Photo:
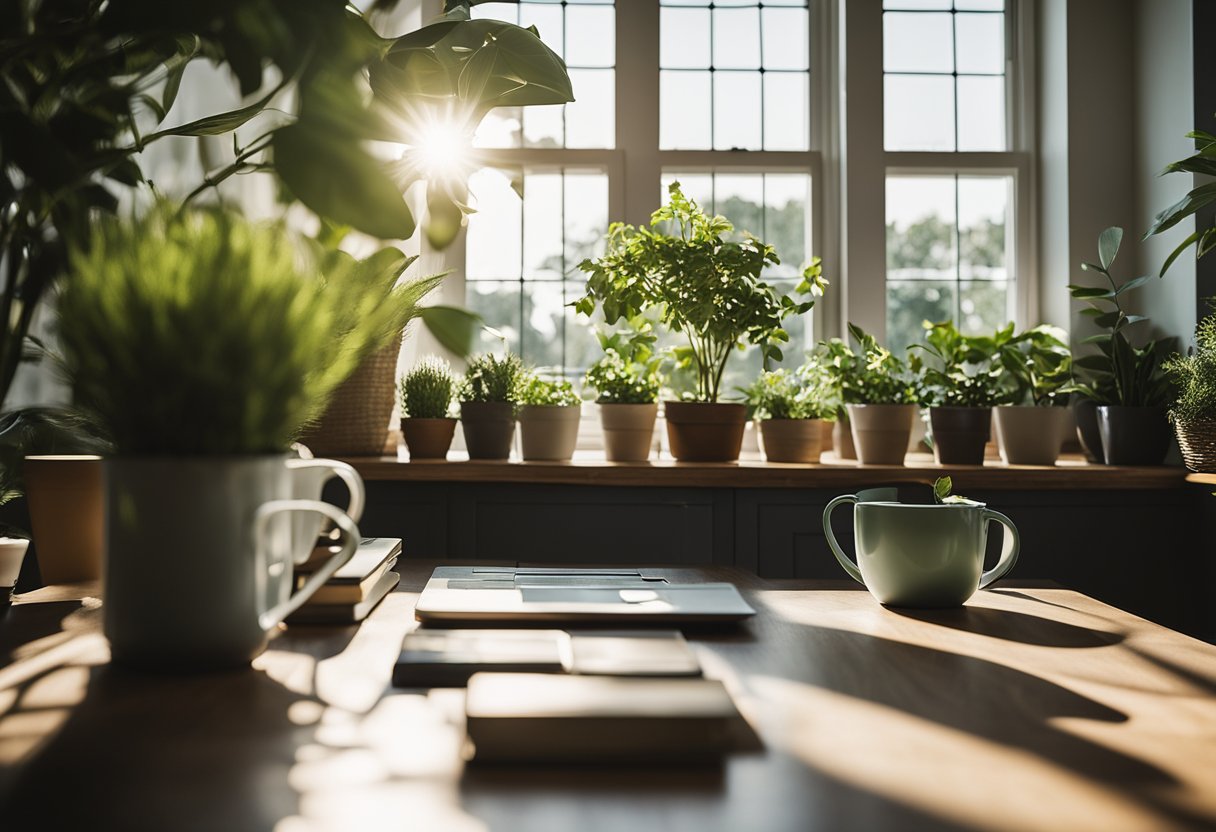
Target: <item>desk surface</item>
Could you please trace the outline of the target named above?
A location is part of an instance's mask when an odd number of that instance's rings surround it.
[[[741,628],[690,635],[709,674],[723,679],[764,747],[734,755],[723,767],[676,770],[597,767],[465,769],[459,761],[461,690],[407,691],[388,687],[401,636],[413,626],[411,607],[432,563],[406,563],[401,584],[360,628],[290,628],[274,640],[253,671],[190,677],[128,675],[109,668],[97,602],[52,589],[24,599],[0,624],[0,818],[5,829],[394,830],[790,830],[835,829],[1132,830],[1214,827],[1216,819],[1216,649],[1065,589],[1009,588],[980,593],[961,611],[901,612],[882,609],[866,593],[833,584],[761,580],[725,570],[670,570],[676,578],[737,580],[760,614]]]

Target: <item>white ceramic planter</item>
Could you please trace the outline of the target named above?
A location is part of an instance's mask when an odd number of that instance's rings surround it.
[[[999,406],[994,409],[994,422],[999,450],[1002,460],[1008,465],[1054,465],[1058,458],[1062,444],[1071,430],[1073,423],[1069,409],[1063,407]]]
[[[520,408],[518,419],[521,433],[522,455],[523,460],[570,460],[576,447],[581,407],[577,405],[566,406],[528,405]]]
[[[599,408],[606,458],[610,461],[644,461],[648,459],[652,448],[658,407],[657,403],[639,404],[600,404]]]

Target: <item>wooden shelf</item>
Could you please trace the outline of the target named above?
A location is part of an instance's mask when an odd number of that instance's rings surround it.
[[[803,488],[850,488],[903,483],[930,483],[946,473],[953,478],[956,491],[967,489],[1020,490],[1121,490],[1182,488],[1189,479],[1182,467],[1120,467],[1087,464],[1080,456],[1066,456],[1055,466],[1007,466],[991,459],[983,466],[937,466],[929,454],[909,454],[906,466],[861,466],[824,453],[823,464],[811,465],[770,463],[754,459],[728,463],[678,463],[667,459],[640,463],[612,463],[590,454],[580,454],[571,462],[506,462],[461,460],[413,462],[392,456],[346,458],[367,481],[512,483],[639,487]]]
[[[1216,474],[1212,473],[1190,473],[1186,475],[1185,480],[1188,483],[1198,484],[1210,486],[1216,486]]]

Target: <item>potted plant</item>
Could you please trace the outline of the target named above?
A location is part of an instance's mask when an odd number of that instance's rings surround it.
[[[827,417],[832,420],[830,438],[838,460],[856,460],[857,456],[853,442],[851,428],[846,407],[846,395],[852,396],[859,387],[859,373],[864,365],[849,344],[837,337],[818,343],[812,352],[814,359],[825,368],[830,385],[827,391],[831,404]]]
[[[1194,349],[1186,355],[1172,355],[1163,365],[1164,370],[1177,389],[1177,394],[1168,414],[1174,426],[1184,461],[1189,469],[1199,472],[1216,472],[1216,314],[1208,314],[1196,326]]]
[[[1145,316],[1128,314],[1121,304],[1127,294],[1152,279],[1146,275],[1118,284],[1110,273],[1123,237],[1122,228],[1112,227],[1103,231],[1098,242],[1099,264],[1083,263],[1081,269],[1102,274],[1107,285],[1092,287],[1073,284],[1068,287],[1073,298],[1087,302],[1090,307],[1081,311],[1105,331],[1087,338],[1084,342],[1097,345],[1099,352],[1075,359],[1074,365],[1088,374],[1075,387],[1078,392],[1095,402],[1104,460],[1111,465],[1161,464],[1168,449],[1170,436],[1165,407],[1170,395],[1169,382],[1161,368],[1162,360],[1169,351],[1172,339],[1150,340],[1137,348],[1127,337],[1127,327],[1148,320]]]
[[[997,332],[994,337],[963,335],[951,321],[926,325],[925,343],[912,345],[911,349],[923,352],[926,357],[923,379],[935,460],[939,464],[964,465],[982,465],[992,423],[992,408],[1001,401],[1002,368],[996,361],[997,343],[1012,337],[1013,325]],[[919,355],[913,354],[913,363],[919,365]]]
[[[508,353],[501,358],[491,354],[481,354],[471,358],[458,392],[461,425],[470,459],[505,460],[509,458],[515,430],[516,408],[519,403],[524,372],[519,356]]]
[[[658,370],[660,359],[652,353],[650,344],[654,339],[639,341],[636,336],[627,340],[621,332],[598,336],[605,355],[588,369],[584,382],[586,386],[596,391],[607,460],[615,462],[648,460],[651,451],[661,382]]]
[[[454,435],[456,420],[449,414],[455,381],[447,362],[436,357],[428,357],[404,376],[400,383],[401,428],[411,459],[445,459]]]
[[[902,465],[907,451],[920,394],[920,383],[914,371],[855,324],[849,323],[849,332],[857,344],[857,361],[852,373],[842,381],[843,398],[858,459],[863,464]]]
[[[832,413],[829,389],[831,382],[824,367],[812,358],[793,372],[782,369],[764,372],[744,392],[753,417],[758,421],[765,458],[771,462],[796,463],[818,463],[821,451],[820,440],[824,418]]]
[[[570,460],[576,447],[582,402],[569,381],[564,379],[546,380],[535,372],[527,373],[521,389],[519,414],[522,454],[523,460]]]
[[[162,204],[137,223],[98,222],[88,247],[73,251],[59,307],[64,372],[77,403],[113,441],[116,454],[105,462],[107,556],[105,560],[105,628],[115,663],[191,669],[245,665],[262,648],[275,627],[353,554],[360,535],[350,516],[328,503],[295,498],[295,481],[286,451],[302,427],[362,357],[351,345],[371,343],[375,333],[355,327],[342,343],[333,337],[337,306],[362,300],[339,296],[367,286],[323,281],[308,249],[278,225],[254,225],[221,210],[186,210]],[[292,564],[308,555],[316,540],[293,537],[293,518],[302,512],[317,513],[337,524],[345,538],[341,548],[299,592],[291,593]]]
[[[1035,465],[1055,465],[1061,445],[1072,423],[1071,414],[1067,406],[1072,379],[1072,358],[1065,331],[1043,324],[1006,340],[998,346],[999,359],[1009,390],[1009,401],[994,408],[994,421],[1000,454],[1006,464]]]
[[[674,183],[669,188],[669,203],[653,213],[648,228],[612,223],[604,256],[579,264],[588,277],[585,296],[574,303],[577,310],[590,316],[598,305],[609,325],[654,309],[662,323],[683,334],[689,343],[676,353],[681,364],[696,370],[696,390],[691,401],[666,401],[665,412],[672,453],[677,460],[724,461],[738,459],[746,418],[745,405],[719,401],[724,370],[732,353],[745,343],[759,347],[766,362],[781,359],[779,344],[789,339],[781,325],[786,316],[804,313],[813,307],[814,299],[799,302],[777,292],[761,279],[764,268],[780,263],[773,248],[747,234],[742,241],[727,239],[735,230],[726,218],[709,216]],[[804,271],[796,293],[819,295],[826,285],[817,258]]]

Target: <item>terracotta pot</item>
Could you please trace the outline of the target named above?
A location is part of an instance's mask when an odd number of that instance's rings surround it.
[[[848,404],[847,408],[853,441],[859,461],[863,464],[903,465],[912,430],[912,423],[917,411],[916,405],[900,404]]]
[[[837,419],[832,425],[831,439],[833,447],[838,458],[842,460],[857,460],[857,455],[853,439],[851,424],[846,416]]]
[[[618,404],[603,404],[599,406],[606,458],[610,461],[643,461],[648,460],[653,442],[654,429],[658,407],[657,403],[643,404]]]
[[[101,579],[104,547],[103,470],[100,456],[27,456],[24,463],[24,479],[31,524],[32,539],[43,584],[54,584]]]
[[[929,412],[933,441],[934,458],[938,464],[961,465],[983,465],[984,451],[991,432],[992,407],[930,407]]]
[[[507,402],[461,402],[461,424],[470,459],[505,460],[509,458],[515,430],[515,405]]]
[[[401,420],[401,430],[410,455],[411,460],[420,459],[445,459],[453,439],[457,420],[453,418],[406,418]]]
[[[1108,465],[1161,465],[1169,449],[1170,431],[1165,407],[1132,407],[1103,405],[1097,408],[1098,421],[1104,457]]]
[[[1090,399],[1077,399],[1071,406],[1076,424],[1077,437],[1087,461],[1092,463],[1103,464],[1105,460],[1100,431],[1098,425],[1097,404]]]
[[[570,460],[576,448],[581,407],[577,405],[564,406],[556,405],[527,405],[520,408],[519,423],[521,435],[522,455],[523,460]]]
[[[746,407],[741,404],[667,401],[664,405],[665,409],[668,437],[672,455],[676,460],[704,462],[737,460],[740,454],[746,421]]]
[[[1054,465],[1058,458],[1062,444],[1072,423],[1070,411],[1061,407],[1011,406],[994,407],[994,421],[1000,455],[1005,464],[1018,465]]]
[[[823,421],[818,419],[788,419],[780,420],[771,419],[760,422],[760,430],[765,457],[769,462],[792,463],[819,463],[820,446]]]

